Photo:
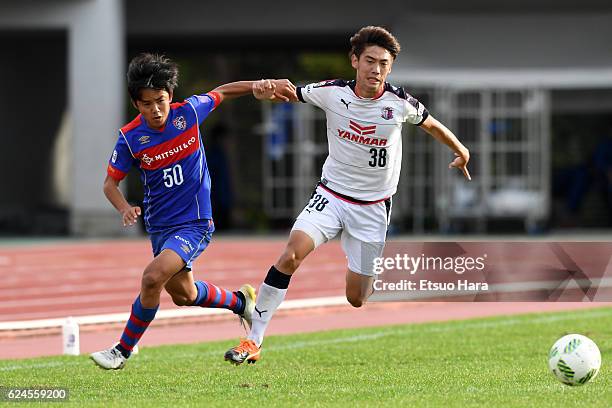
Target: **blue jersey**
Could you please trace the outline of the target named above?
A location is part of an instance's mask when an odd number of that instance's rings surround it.
[[[144,221],[148,232],[161,228],[177,225],[200,219],[213,219],[210,201],[210,178],[206,162],[199,126],[203,121],[220,103],[222,96],[215,92],[192,96],[181,103],[171,104],[168,118],[162,130],[150,129],[140,114],[131,122],[120,129],[117,143],[110,159],[107,172],[109,176],[117,180],[122,180],[133,165],[138,167],[144,188]]]

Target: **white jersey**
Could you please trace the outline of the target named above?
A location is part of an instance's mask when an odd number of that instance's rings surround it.
[[[428,116],[428,110],[417,100],[402,89],[386,83],[383,94],[379,97],[374,99],[358,97],[355,92],[355,81],[331,80],[308,85],[297,89],[298,98],[303,102],[310,103],[325,110],[327,121],[327,132],[329,153],[322,170],[322,183],[333,191],[359,200],[373,201],[392,196],[396,192],[400,174],[402,157],[402,145],[401,130],[404,121],[419,126]]]

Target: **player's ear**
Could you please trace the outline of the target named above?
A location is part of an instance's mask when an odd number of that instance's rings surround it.
[[[130,98],[130,100],[132,104],[133,107],[137,110],[139,110],[138,106],[136,101]]]
[[[169,102],[172,102],[173,98],[173,91],[169,91],[171,92],[168,92],[169,96]]]
[[[351,57],[351,64],[354,69],[357,69],[358,67],[358,57],[354,54],[352,54]]]

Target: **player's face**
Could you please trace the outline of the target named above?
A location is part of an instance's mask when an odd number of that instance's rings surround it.
[[[351,59],[352,65],[356,70],[356,80],[358,89],[365,97],[372,97],[380,92],[392,67],[393,59],[392,55],[384,48],[374,45],[366,47],[358,59],[354,54]]]
[[[141,90],[140,99],[135,102],[134,105],[141,114],[150,128],[157,129],[163,128],[168,117],[170,109],[170,103],[172,99],[172,94],[164,90],[146,88]]]

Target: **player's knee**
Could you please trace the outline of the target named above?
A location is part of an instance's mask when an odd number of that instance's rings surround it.
[[[144,273],[142,279],[141,283],[141,287],[143,291],[160,291],[160,293],[164,283],[162,278],[163,274],[156,270],[147,268]]]

